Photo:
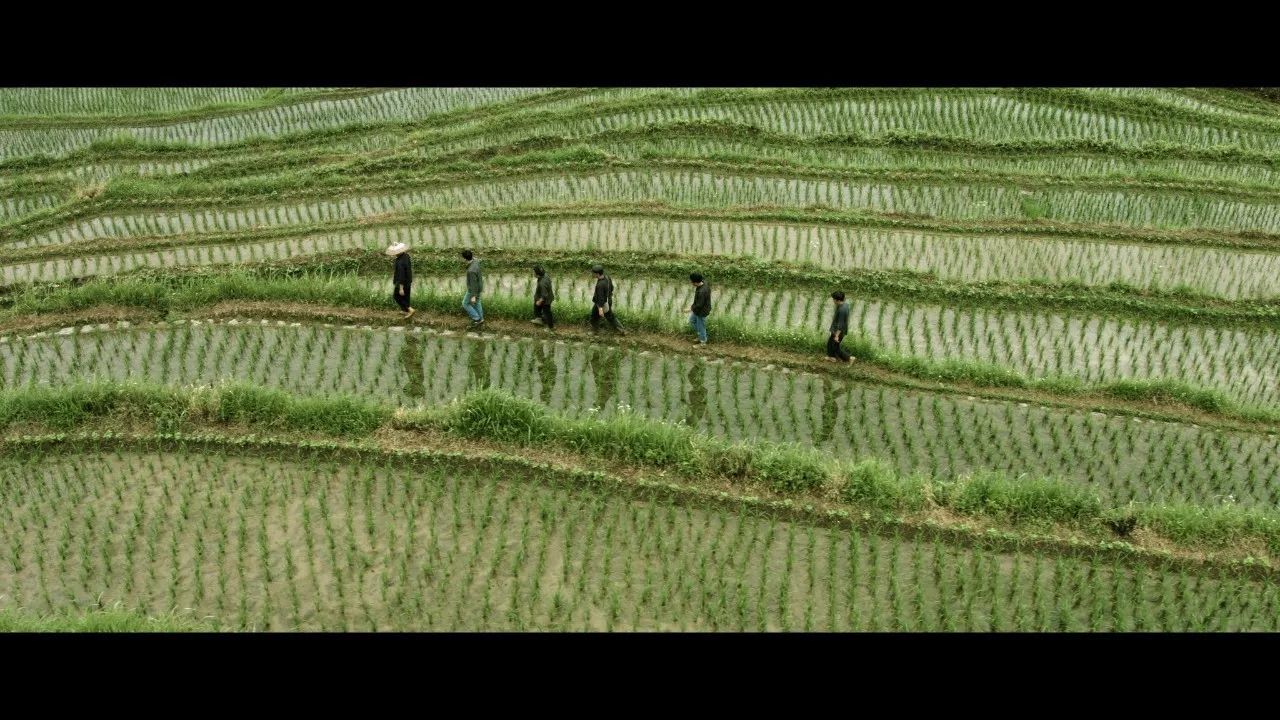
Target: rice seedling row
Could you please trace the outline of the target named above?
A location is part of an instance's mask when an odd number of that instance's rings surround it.
[[[1216,115],[1220,117],[1251,122],[1261,120],[1273,122],[1280,118],[1274,105],[1257,101],[1242,93],[1216,88],[1088,88],[1089,93],[1101,95],[1110,95],[1129,98],[1138,98],[1153,104],[1204,115]]]
[[[694,256],[748,256],[768,261],[801,262],[838,270],[904,270],[933,274],[942,279],[972,282],[1033,280],[1094,285],[1117,283],[1153,290],[1188,290],[1229,299],[1280,298],[1280,255],[1255,251],[993,235],[969,236],[908,230],[773,223],[618,217],[543,221],[492,221],[379,226],[346,231],[317,233],[275,242],[255,242],[252,231],[234,245],[212,245],[208,251],[165,250],[108,257],[88,257],[0,267],[0,282],[7,284],[28,280],[55,281],[71,276],[108,274],[126,269],[275,259],[354,248],[381,248],[400,241],[417,248],[542,248],[550,250],[597,250],[603,252],[663,252]],[[182,237],[201,238],[197,232]]]
[[[106,276],[128,272],[142,268],[167,268],[254,263],[355,249],[369,249],[373,247],[360,233],[350,233],[343,235],[313,235],[261,242],[248,242],[224,245],[196,245],[112,255],[85,255],[71,258],[37,261],[0,266],[0,285],[27,283],[52,283],[71,278]]]
[[[68,179],[82,183],[107,181],[114,177],[127,175],[150,176],[175,175],[190,173],[213,164],[212,160],[194,158],[169,161],[152,161],[97,163],[86,164],[58,170],[44,170],[31,174],[31,177],[46,179]]]
[[[794,91],[741,91],[736,95],[698,98],[693,88],[675,92],[632,91],[615,96],[655,96],[632,109],[582,115],[575,119],[525,123],[513,131],[524,135],[573,133],[589,129],[617,128],[684,120],[711,118],[744,122],[777,131],[800,134],[827,133],[881,133],[892,130],[942,133],[1002,139],[1025,137],[1115,138],[1130,142],[1178,142],[1208,146],[1230,144],[1268,146],[1276,141],[1276,123],[1253,117],[1231,117],[1218,113],[1190,113],[1189,117],[1160,117],[1160,106],[1120,111],[1105,108],[1108,102],[1094,102],[1095,108],[1084,108],[1092,99],[1088,93],[1054,98],[1027,91],[841,90],[828,99],[774,101],[783,96],[802,97]],[[410,106],[413,97],[384,92],[384,104]],[[816,97],[831,96],[833,91],[813,93]],[[1095,92],[1096,99],[1105,100],[1105,95]]]
[[[1234,128],[1230,118],[1204,116],[1202,122],[1192,123],[1175,119],[1129,116],[1115,112],[1071,108],[1057,103],[1013,97],[985,91],[950,92],[905,90],[880,93],[881,97],[804,101],[741,100],[719,103],[671,104],[524,124],[517,129],[497,131],[440,143],[441,149],[458,149],[513,142],[525,137],[546,135],[576,137],[607,131],[684,121],[717,120],[746,124],[774,132],[803,136],[857,134],[876,136],[894,132],[913,132],[976,138],[993,141],[1082,139],[1114,141],[1132,145],[1158,142],[1199,146],[1232,146],[1269,151],[1280,147],[1280,126],[1263,131]]]
[[[1264,155],[1250,159],[1221,160],[1178,156],[1178,152],[1195,152],[1195,147],[1177,146],[1168,157],[1146,151],[1137,155],[1103,154],[1100,149],[1064,148],[1054,153],[1038,146],[1033,153],[1020,153],[1000,146],[925,150],[908,145],[884,147],[876,139],[835,141],[784,135],[762,135],[754,126],[703,120],[698,124],[655,125],[580,136],[577,144],[590,143],[590,149],[634,161],[650,159],[719,159],[797,163],[806,167],[851,171],[977,172],[1026,177],[1029,182],[1040,183],[1046,179],[1076,179],[1083,182],[1146,180],[1157,182],[1199,182],[1258,191],[1274,191],[1277,181],[1273,162]],[[427,143],[404,144],[408,138],[403,128],[379,132],[363,124],[353,132],[326,137],[318,151],[331,154],[340,150],[354,152],[398,146],[424,159],[440,160],[457,153],[438,137]],[[219,166],[201,176],[243,177],[245,162],[261,164],[263,149],[254,155],[219,152],[215,161],[208,147],[192,146],[186,151],[167,149],[162,159],[187,162],[213,162]],[[127,164],[110,172],[112,165],[46,163],[27,169],[18,166],[4,174],[60,177],[107,177],[128,170]],[[539,110],[587,103],[614,94],[608,91],[596,91],[559,100],[538,102]],[[472,146],[466,152],[509,154],[505,143]],[[451,125],[448,133],[466,132],[466,126],[485,122],[481,119],[463,120]],[[576,140],[564,138],[552,142],[566,148]],[[104,149],[86,159],[102,156]],[[129,151],[118,147],[113,154]]]
[[[832,531],[760,517],[567,490],[529,478],[501,480],[472,473],[250,458],[212,453],[152,454],[116,451],[4,461],[0,473],[9,518],[0,528],[0,544],[12,550],[0,563],[0,592],[6,605],[53,611],[121,603],[153,614],[185,607],[225,628],[264,630],[925,630],[1276,630],[1280,598],[1273,583],[1154,570],[1086,559],[962,549],[931,540]]]
[[[542,92],[535,88],[409,88],[351,98],[313,101],[294,105],[285,105],[226,116],[169,124],[134,127],[48,128],[13,130],[0,129],[0,159],[39,154],[60,155],[89,145],[96,141],[116,138],[125,135],[141,141],[209,145],[231,143],[258,136],[274,137],[286,134],[341,127],[361,123],[419,120],[432,114],[502,102]]]
[[[538,401],[558,411],[610,417],[627,413],[689,426],[731,440],[791,441],[832,449],[852,456],[885,458],[903,475],[919,472],[944,479],[983,469],[1057,477],[1089,484],[1110,501],[1186,501],[1212,505],[1223,501],[1273,508],[1280,499],[1280,438],[1272,434],[1230,431],[1102,414],[842,382],[803,373],[566,342],[461,337],[422,332],[226,321],[15,339],[0,343],[0,379],[7,388],[36,384],[66,384],[84,380],[145,381],[177,385],[210,384],[231,379],[307,394],[353,394],[400,406],[438,405],[480,388],[502,389]]]
[[[912,214],[957,220],[1045,218],[1089,224],[1119,224],[1141,227],[1274,231],[1280,229],[1280,205],[1208,196],[1115,190],[1044,189],[1034,192],[1008,187],[823,180],[733,175],[708,172],[669,170],[635,170],[459,183],[416,191],[235,209],[144,211],[84,219],[7,243],[10,248],[34,247],[90,239],[238,230],[365,217],[418,207],[439,209],[490,208],[529,205],[555,206],[573,203],[664,202],[685,207],[771,206],[792,207],[823,206],[840,209]]]
[[[1235,114],[1247,117],[1258,117],[1274,119],[1280,116],[1274,104],[1252,94],[1235,92],[1218,88],[1180,88],[1175,91],[1177,95],[1199,105],[1208,110]]]
[[[9,170],[0,170],[1,177],[72,181],[79,183],[104,182],[117,177],[137,175],[141,177],[198,173],[206,168],[213,167],[237,177],[247,177],[250,173],[243,172],[243,164],[250,161],[259,161],[272,150],[255,146],[250,149],[227,147],[209,147],[193,146],[187,151],[163,150],[148,151],[145,147],[108,147],[92,153],[56,159],[48,159],[31,167],[17,166]],[[406,132],[402,129],[379,130],[363,125],[335,137],[292,141],[299,147],[305,147],[322,156],[368,152],[396,147],[405,142]],[[267,168],[268,173],[279,168]]]
[[[1280,254],[1206,248],[1161,246],[1048,238],[951,235],[919,231],[774,223],[672,220],[657,218],[603,218],[578,220],[485,222],[380,227],[337,233],[345,246],[383,247],[401,241],[414,247],[541,248],[552,250],[576,250],[668,252],[692,256],[747,256],[770,261],[802,262],[833,269],[909,270],[967,282],[1041,280],[1099,285],[1121,282],[1135,287],[1166,290],[1183,288],[1230,299],[1280,297]]]
[[[338,151],[355,152],[392,147],[412,140],[415,123],[395,120],[386,122],[361,121],[355,124],[276,136],[253,136],[243,141],[217,145],[169,143],[159,148],[137,143],[137,138],[128,135],[116,136],[58,157],[43,154],[37,162],[24,162],[25,158],[12,158],[0,172],[5,175],[42,174],[60,170],[74,174],[86,163],[138,160],[211,160],[228,167],[258,160],[277,152],[291,150],[331,155]],[[608,98],[653,94],[649,89],[621,88],[617,89],[575,90],[526,94],[510,101],[478,105],[462,113],[445,113],[427,118],[432,126],[464,128],[477,122],[490,121],[506,113],[535,109],[540,112],[566,108]],[[247,110],[229,116],[245,116]],[[364,95],[376,94],[366,90],[358,93]],[[127,120],[114,125],[129,125]],[[231,173],[241,177],[245,173]],[[152,121],[143,124],[158,124]]]
[[[1025,174],[1031,181],[1047,176],[1082,180],[1127,178],[1166,181],[1173,179],[1205,181],[1273,189],[1280,183],[1280,173],[1271,165],[1257,163],[1073,153],[1049,154],[1044,153],[1022,154],[969,153],[895,148],[827,145],[815,146],[794,146],[747,138],[741,140],[710,136],[700,137],[677,125],[664,132],[653,132],[636,139],[612,139],[610,135],[583,138],[590,146],[630,160],[683,157],[690,158],[732,157],[791,162],[812,167],[830,167],[844,170],[873,169],[986,172],[1015,175]],[[422,147],[419,152],[426,157],[442,154],[437,147]]]
[[[0,88],[0,115],[41,115],[108,114],[134,115],[165,111],[181,111],[217,104],[240,103],[259,99],[270,92],[285,96],[296,93],[317,90],[322,88],[261,88],[243,87],[221,88],[207,87],[185,88],[170,87],[162,88],[25,88]]]
[[[1080,121],[1100,119],[1099,113],[1082,113],[1047,102],[1000,96],[987,91],[922,92],[918,91],[871,91],[873,99],[857,100],[772,103],[751,101],[748,94],[720,102],[686,102],[693,89],[657,92],[642,90],[591,93],[591,99],[648,95],[670,96],[671,108],[644,102],[642,110],[610,114],[584,114],[581,119],[540,124],[517,124],[515,129],[461,141],[472,147],[488,142],[507,142],[538,134],[581,136],[595,126],[623,128],[676,120],[717,119],[748,123],[784,132],[820,132],[837,134],[860,131],[875,134],[892,128],[921,132],[946,132],[954,135],[998,139],[1014,137],[1044,138],[1049,137],[1118,139],[1128,142],[1181,142],[1199,146],[1244,145],[1274,146],[1275,134],[1187,124],[1184,120],[1106,118],[1094,123]],[[412,107],[413,101],[394,91],[375,96],[381,102]],[[547,103],[547,110],[574,104],[573,99]],[[411,114],[408,110],[383,110],[382,115]],[[1215,123],[1215,115],[1203,115],[1204,121]],[[971,106],[983,108],[970,117]],[[855,96],[866,91],[842,91]],[[252,112],[234,117],[253,118]],[[369,120],[358,115],[352,122]],[[1050,132],[1044,122],[1057,126]]]
[[[32,195],[0,197],[0,221],[13,220],[33,212],[56,205],[64,200],[62,196],[50,194]]]

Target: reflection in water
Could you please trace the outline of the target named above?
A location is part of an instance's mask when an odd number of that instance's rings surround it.
[[[603,410],[610,406],[617,389],[617,380],[622,357],[622,353],[603,347],[597,347],[592,349],[590,356],[590,365],[596,388],[596,406]]]
[[[821,422],[814,435],[814,444],[819,447],[824,447],[831,441],[836,424],[838,410],[836,402],[837,396],[835,385],[831,380],[824,378],[821,382],[822,403],[821,412]]]
[[[471,381],[469,389],[473,391],[488,389],[490,385],[490,374],[486,354],[487,343],[473,340],[470,344],[469,359],[468,363],[471,375]]]
[[[551,401],[551,395],[554,385],[557,371],[554,354],[554,349],[550,343],[539,343],[538,350],[534,353],[540,382],[540,391],[539,395],[542,403],[549,406]]]
[[[421,339],[417,334],[409,333],[400,354],[400,360],[407,378],[407,383],[404,391],[406,396],[418,400],[422,400],[426,396],[425,385],[425,375]]]
[[[687,397],[687,411],[686,422],[690,427],[697,428],[705,416],[707,403],[707,392],[705,380],[705,363],[701,360],[693,360],[690,364],[687,379],[689,386]]]

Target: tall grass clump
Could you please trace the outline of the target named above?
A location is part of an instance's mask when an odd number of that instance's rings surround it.
[[[264,425],[286,430],[319,432],[332,435],[367,435],[384,423],[391,414],[388,409],[351,397],[343,396],[320,398],[296,397],[285,392],[243,384],[233,384],[216,389],[213,403],[213,415],[219,422],[241,422],[253,425]]]
[[[1129,509],[1123,512],[1134,519],[1138,524],[1174,541],[1186,543],[1201,543],[1216,547],[1223,547],[1239,541],[1242,537],[1261,537],[1271,553],[1280,553],[1280,518],[1275,513],[1226,504],[1212,507],[1196,506],[1185,504],[1167,504]]]
[[[182,392],[169,388],[135,385],[99,384],[78,384],[58,387],[38,386],[24,387],[0,394],[0,427],[21,423],[38,423],[60,431],[70,430],[85,422],[108,416],[162,421],[185,416],[187,398]]]
[[[797,492],[818,488],[833,478],[833,463],[818,451],[798,446],[762,443],[736,447],[701,437],[691,428],[645,419],[623,412],[608,419],[575,419],[551,414],[539,403],[496,390],[472,392],[452,404],[443,423],[446,429],[468,437],[525,443],[546,442],[568,449],[597,457],[673,468],[685,474],[696,475],[715,472],[746,480],[760,481],[780,492]]]
[[[290,278],[260,277],[247,272],[232,272],[209,279],[199,279],[187,283],[173,295],[174,302],[182,308],[194,308],[230,300],[280,302],[317,303],[340,306],[377,308],[385,305],[385,294],[374,292],[356,276],[317,272]]]
[[[107,305],[147,308],[164,314],[171,306],[171,288],[141,276],[120,278],[112,278],[108,281],[95,281],[68,288],[54,288],[34,287],[14,295],[14,301],[7,309],[8,314],[17,316],[55,314]]]
[[[1029,219],[1034,220],[1040,219],[1046,217],[1050,211],[1046,200],[1040,199],[1025,197],[1021,199],[1021,209],[1024,216]]]
[[[869,458],[858,462],[849,467],[845,473],[844,483],[840,490],[841,497],[846,501],[883,510],[893,510],[902,508],[917,507],[922,504],[923,496],[918,491],[913,493],[911,487],[900,479],[890,464],[878,458]]]
[[[587,452],[598,455],[617,457],[628,461],[659,465],[669,465],[696,472],[700,466],[694,433],[680,426],[643,419],[627,413],[623,413],[604,420],[573,421],[557,417],[553,423],[553,437],[558,443],[580,452]]]
[[[1197,387],[1181,381],[1163,379],[1159,380],[1123,380],[1110,383],[1102,387],[1102,392],[1109,396],[1124,400],[1156,402],[1175,402],[1209,412],[1221,412],[1232,409],[1233,403],[1220,390]]]
[[[549,433],[548,414],[544,407],[535,402],[496,390],[484,390],[470,393],[456,401],[451,407],[445,424],[448,429],[466,436],[505,441],[530,442],[545,439]]]
[[[1103,509],[1101,499],[1087,488],[1052,479],[1023,477],[1012,479],[1001,473],[979,472],[950,484],[940,484],[934,488],[935,498],[943,504],[965,514],[982,514],[1015,524],[1029,522],[1057,523],[1074,527],[1082,527],[1095,523],[1101,518]]]
[[[750,460],[750,472],[756,478],[766,483],[775,490],[781,492],[798,492],[814,490],[821,487],[832,478],[832,464],[820,453],[801,447],[776,444],[762,444],[755,448]]]

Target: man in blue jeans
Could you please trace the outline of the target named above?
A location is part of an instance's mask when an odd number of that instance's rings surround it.
[[[693,302],[689,309],[690,313],[689,322],[697,334],[698,339],[695,344],[705,345],[707,341],[706,319],[711,310],[711,293],[708,285],[701,274],[695,272],[690,275],[690,280],[695,289]]]
[[[468,263],[466,275],[467,288],[463,300],[462,307],[471,319],[471,328],[475,329],[483,324],[483,309],[480,296],[483,290],[483,284],[480,267],[480,261],[474,257],[473,252],[468,248],[462,252],[462,256]]]

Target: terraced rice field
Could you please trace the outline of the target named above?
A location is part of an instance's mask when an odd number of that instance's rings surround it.
[[[1273,506],[1280,502],[1280,439],[1273,433],[1234,433],[1183,423],[1150,422],[1018,402],[999,402],[835,381],[817,375],[770,370],[760,366],[528,338],[508,341],[427,332],[234,319],[169,326],[73,331],[0,343],[0,380],[5,388],[96,381],[207,385],[237,379],[302,394],[361,395],[405,407],[444,404],[478,389],[499,389],[536,400],[558,411],[614,416],[622,412],[689,426],[727,439],[786,441],[889,459],[903,472],[949,477],[984,468],[1058,476],[1096,488],[1117,502],[1160,500],[1216,502],[1229,495],[1245,505]]]
[[[1074,223],[1174,229],[1198,228],[1229,231],[1280,232],[1280,212],[1272,201],[1100,190],[1024,191],[1002,187],[757,177],[735,174],[671,170],[639,170],[465,182],[414,191],[360,195],[331,200],[289,202],[257,207],[179,211],[144,211],[95,217],[7,243],[12,250],[78,241],[219,231],[238,232],[289,225],[357,219],[421,207],[460,210],[477,210],[517,206],[555,206],[579,203],[663,203],[681,207],[821,207],[937,217],[948,220],[1011,220],[1024,218],[1032,202],[1039,202],[1046,219]]]
[[[1081,155],[930,152],[874,147],[845,147],[829,144],[788,144],[765,138],[736,140],[690,134],[646,139],[642,142],[622,140],[606,131],[591,138],[599,137],[599,147],[628,160],[662,157],[694,158],[712,156],[748,158],[843,170],[919,172],[966,171],[1021,177],[1029,183],[1043,182],[1044,178],[1065,179],[1083,183],[1113,182],[1118,178],[1159,181],[1176,175],[1185,181],[1227,182],[1249,186],[1255,190],[1274,188],[1280,178],[1270,164],[1186,159],[1137,159],[1100,155]]]
[[[153,616],[184,608],[224,630],[1275,631],[1280,603],[1280,106],[1260,95],[1226,89],[205,88],[0,89],[0,444],[0,611],[64,617],[104,602]],[[627,337],[590,337],[584,329],[595,261],[609,267]],[[854,368],[819,362],[836,289],[848,289]],[[415,320],[398,321],[384,248],[399,241],[413,248]],[[466,327],[460,249],[471,247],[483,258],[487,327]],[[530,324],[534,261],[552,267],[560,326],[554,335]],[[711,345],[694,349],[685,325],[694,269],[712,284]],[[231,384],[245,395],[179,408],[166,392],[206,398]],[[536,438],[535,412],[573,429]],[[715,446],[717,463],[695,467],[686,452]],[[317,447],[361,443],[361,459]],[[430,462],[405,464],[401,450],[437,453]],[[265,436],[288,450],[260,451],[246,439]],[[213,433],[195,447],[173,438],[183,432]],[[121,406],[114,391],[151,399]]]
[[[273,260],[353,249],[379,249],[400,241],[419,248],[454,248],[473,243],[477,248],[531,248],[609,252],[657,251],[690,256],[751,257],[773,261],[801,262],[841,270],[906,270],[955,281],[988,282],[1005,280],[1102,285],[1117,283],[1153,290],[1185,289],[1227,299],[1272,299],[1280,297],[1280,263],[1275,254],[1202,247],[1179,247],[1008,236],[973,237],[924,232],[760,223],[609,218],[596,220],[399,224],[334,232],[304,232],[275,240],[255,240],[255,232],[233,232],[221,242],[199,233],[145,235],[142,241],[160,246],[157,250],[59,258],[0,266],[0,283],[52,282],[72,277],[113,274],[143,267],[156,268]]]
[[[0,474],[6,505],[0,582],[25,588],[17,601],[34,608],[117,601],[149,610],[182,606],[247,628],[325,630],[895,630],[1276,630],[1280,598],[1274,585],[1197,577],[1162,570],[1134,570],[1096,561],[963,550],[935,541],[881,537],[657,502],[630,500],[542,484],[536,476],[515,482],[484,476],[208,455],[118,452],[5,462]]]
[[[147,142],[210,144],[224,144],[258,136],[336,128],[351,124],[418,120],[435,113],[478,106],[516,97],[537,91],[533,89],[474,89],[414,88],[390,91],[343,99],[323,99],[211,119],[135,127],[117,127],[7,131],[0,128],[0,159],[41,153],[58,154],[80,149],[96,141],[124,136]]]
[[[1239,330],[1075,316],[1039,312],[965,311],[946,307],[852,299],[850,303],[851,319],[867,338],[893,352],[928,358],[975,360],[1008,367],[1035,377],[1069,375],[1092,381],[1159,378],[1182,379],[1222,389],[1234,397],[1261,405],[1280,406],[1280,338],[1275,331]],[[830,325],[829,300],[810,291],[768,291],[716,286],[719,313],[768,329],[807,329],[818,335]],[[615,295],[617,308],[677,316],[690,305],[691,293],[681,293],[672,282],[636,278],[626,283],[618,281]],[[486,294],[492,297],[533,297],[533,275],[493,275],[488,278]],[[561,298],[591,298],[592,278],[559,278]],[[456,278],[426,277],[418,285],[441,295],[460,294],[465,289]]]
[[[114,114],[128,115],[148,112],[188,110],[214,104],[244,102],[273,94],[286,95],[308,91],[316,88],[292,88],[288,89],[239,87],[235,88],[152,88],[144,92],[123,88],[0,88],[0,115],[25,116]]]

